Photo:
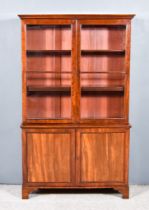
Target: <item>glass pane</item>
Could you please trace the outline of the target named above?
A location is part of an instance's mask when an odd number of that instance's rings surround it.
[[[117,71],[120,72],[124,72],[125,70],[124,62],[124,58],[125,58],[123,54],[115,54],[97,53],[82,53],[81,58],[81,62],[80,66],[81,72],[87,71],[88,72],[94,72],[98,71],[103,72],[113,72]]]
[[[94,50],[98,49],[103,50],[111,50],[109,49],[121,50],[125,48],[125,31],[126,27],[124,26],[111,26],[87,25],[83,25],[81,31],[81,49],[84,50]]]
[[[71,32],[71,26],[69,25],[29,25],[27,28],[27,49],[30,50],[71,50],[71,41],[72,37]]]
[[[82,71],[81,76],[81,118],[88,119],[92,119],[113,118],[121,118],[123,117],[124,105],[124,74],[104,73],[83,73]]]
[[[32,119],[71,119],[71,80],[72,75],[71,73],[72,69],[71,48],[72,43],[71,25],[39,25],[41,26],[33,25],[29,25],[27,28],[27,78],[27,118]]]
[[[82,25],[81,30],[81,49],[80,72],[81,100],[80,101],[80,114],[82,119],[99,119],[120,118],[124,118],[124,105],[125,75],[125,67],[124,63],[125,59],[125,26],[109,26],[87,25]]]

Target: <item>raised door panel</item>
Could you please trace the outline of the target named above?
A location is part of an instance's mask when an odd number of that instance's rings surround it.
[[[40,133],[27,133],[27,154],[28,176],[28,182],[38,182],[63,183],[69,183],[73,182],[74,166],[73,168],[74,162],[74,136],[72,132],[60,131],[48,131],[50,132]]]
[[[85,183],[112,182],[116,183],[123,182],[127,182],[127,175],[126,171],[127,165],[128,140],[126,132],[117,131],[117,132],[113,131],[87,130],[81,130],[83,131],[78,131],[77,140],[78,141],[77,146],[77,155],[78,159],[77,164],[77,170],[79,171],[78,178],[78,182],[81,184]]]

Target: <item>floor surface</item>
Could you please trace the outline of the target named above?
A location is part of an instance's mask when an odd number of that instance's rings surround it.
[[[120,194],[116,193],[96,192],[88,193],[90,192],[84,193],[57,193],[51,192],[32,194],[30,195],[30,199],[26,200],[21,200],[21,186],[17,185],[0,185],[0,210],[149,210],[149,186],[130,186],[130,199],[122,199]]]

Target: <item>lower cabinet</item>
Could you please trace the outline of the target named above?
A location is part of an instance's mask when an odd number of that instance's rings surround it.
[[[27,196],[33,190],[40,188],[50,187],[63,188],[67,187],[76,188],[95,188],[106,187],[123,186],[128,191],[128,165],[129,133],[129,129],[111,128],[75,128],[73,129],[29,129],[23,130],[23,197]],[[124,194],[127,197],[128,192]]]

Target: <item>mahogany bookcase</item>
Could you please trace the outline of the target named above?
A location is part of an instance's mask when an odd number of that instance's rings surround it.
[[[51,188],[113,188],[121,193],[125,199],[129,197],[128,176],[129,148],[129,132],[130,128],[129,119],[129,91],[130,69],[130,44],[131,20],[134,15],[127,15],[19,15],[22,23],[22,104],[23,111],[22,122],[23,177],[22,198],[28,198],[30,192],[38,189]]]

